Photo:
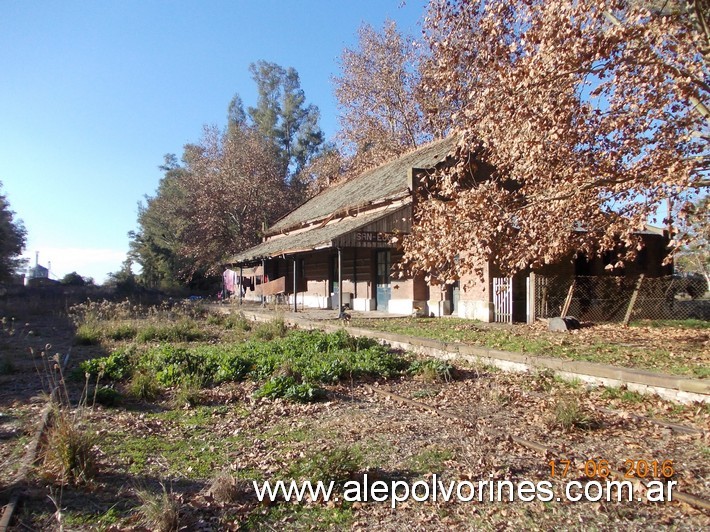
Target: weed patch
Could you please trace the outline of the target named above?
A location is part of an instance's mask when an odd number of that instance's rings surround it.
[[[325,483],[331,481],[337,484],[343,484],[352,478],[362,467],[362,454],[359,448],[342,446],[309,455],[294,463],[288,472],[292,478],[304,481],[309,480],[314,483],[320,481]]]
[[[119,405],[122,400],[122,395],[114,388],[104,386],[100,386],[95,389],[93,397],[93,403],[108,407],[114,407]]]
[[[618,400],[629,403],[640,403],[644,401],[644,396],[637,392],[629,390],[624,387],[606,387],[602,394],[602,398],[609,399]]]
[[[161,388],[157,381],[154,373],[148,370],[142,369],[134,372],[128,385],[128,391],[131,396],[137,399],[147,401],[152,401],[159,395]]]
[[[166,325],[150,324],[141,328],[136,335],[136,339],[139,343],[160,342],[189,342],[207,339],[208,334],[201,330],[194,321],[188,319],[184,319],[177,323]]]
[[[118,341],[134,339],[138,332],[137,326],[131,323],[119,323],[112,327],[109,327],[105,333],[105,337],[109,339]]]
[[[94,477],[96,462],[93,448],[96,442],[95,436],[83,428],[73,416],[64,412],[56,412],[54,419],[54,424],[48,431],[46,444],[43,457],[45,472],[61,483],[72,483],[77,484],[84,483]]]
[[[134,352],[129,348],[116,351],[107,356],[85,361],[80,364],[81,370],[92,377],[100,378],[104,378],[115,381],[119,381],[125,379],[131,375],[132,367],[131,354]]]
[[[234,314],[210,314],[206,320],[208,324],[221,326],[228,330],[232,329],[247,332],[252,329],[252,325],[242,312]]]
[[[444,468],[445,462],[453,459],[453,453],[449,450],[436,447],[425,449],[410,459],[409,462],[412,469],[422,474],[435,473],[440,473]]]
[[[565,398],[557,402],[554,408],[554,416],[553,425],[567,431],[575,429],[585,430],[589,430],[595,427],[597,423],[593,416],[579,405],[577,401]]]
[[[287,328],[283,318],[276,318],[268,322],[261,323],[255,328],[253,330],[253,337],[257,339],[269,341],[278,338],[284,337],[287,332]]]
[[[179,505],[172,492],[168,492],[164,485],[161,484],[162,491],[156,493],[146,488],[136,490],[136,494],[140,502],[137,512],[141,522],[147,529],[159,532],[171,532],[179,530]]]
[[[76,345],[97,345],[100,343],[103,336],[101,328],[98,323],[93,322],[92,322],[79,325],[76,331],[74,341]]]
[[[298,402],[311,402],[325,397],[325,390],[307,383],[298,383],[294,377],[287,375],[282,375],[271,378],[258,389],[253,395],[258,398],[284,398]]]
[[[182,379],[173,399],[174,404],[176,408],[186,407],[191,408],[200,404],[202,400],[202,389],[203,385],[202,380],[198,375],[189,375]]]
[[[436,359],[429,359],[425,360],[416,360],[410,364],[409,372],[427,382],[450,382],[453,378],[454,367],[447,361]]]
[[[236,478],[227,471],[222,471],[214,477],[210,486],[209,492],[218,502],[225,503],[229,503],[235,501],[239,493],[238,483]]]
[[[256,393],[257,397],[281,397],[300,402],[314,401],[324,396],[321,384],[333,384],[345,378],[390,378],[401,373],[409,367],[408,361],[372,340],[353,338],[344,331],[329,334],[319,331],[292,331],[284,337],[266,341],[251,340],[243,343],[192,346],[165,344],[148,349],[139,356],[133,348],[117,351],[106,357],[98,358],[82,363],[81,371],[98,378],[105,377],[112,380],[124,380],[136,371],[129,387],[133,396],[144,398],[151,396],[152,384],[147,375],[153,375],[157,385],[164,387],[197,388],[225,382],[237,382],[249,377],[256,381],[266,381]],[[422,362],[419,371],[431,371],[436,378],[450,379],[451,367],[448,363],[437,361]]]

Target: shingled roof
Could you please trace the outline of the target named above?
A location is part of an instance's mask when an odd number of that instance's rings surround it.
[[[401,207],[390,207],[356,215],[339,218],[325,225],[286,236],[275,237],[246,250],[229,259],[225,264],[236,264],[253,261],[260,259],[303,252],[332,247],[336,239],[391,214]]]
[[[276,222],[267,232],[267,236],[290,230],[324,218],[341,210],[362,208],[386,199],[401,197],[408,193],[408,178],[410,168],[427,169],[433,168],[445,159],[455,149],[456,139],[453,135],[448,138],[432,142],[416,150],[401,156],[394,160],[367,171],[357,177],[326,189]]]

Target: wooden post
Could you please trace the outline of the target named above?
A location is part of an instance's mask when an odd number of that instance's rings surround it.
[[[240,307],[242,304],[242,296],[244,288],[243,289],[244,284],[243,277],[243,265],[240,264],[240,275],[239,296],[239,301]]]
[[[341,319],[344,315],[343,304],[343,291],[342,260],[342,251],[340,247],[338,247],[338,285],[339,289],[338,294],[339,304],[339,311],[338,315]]]
[[[262,266],[261,291],[262,307],[266,306],[266,297],[263,292],[263,288],[265,276],[265,259],[262,259]]]
[[[624,325],[628,325],[637,299],[644,276],[644,274],[640,274],[633,293],[630,300],[623,322]]]
[[[536,298],[537,296],[535,288],[536,277],[534,273],[535,272],[531,272],[527,280],[527,299],[528,297],[527,303],[528,313],[527,311],[528,323],[535,323],[537,317],[536,314]]]
[[[571,305],[574,290],[576,282],[576,279],[574,279],[570,287],[565,301],[561,313],[561,317],[565,318],[567,314]]]
[[[540,316],[544,318],[549,318],[548,303],[548,278],[542,278],[545,279],[544,283],[542,287],[541,304],[541,311],[544,316]]]
[[[294,303],[294,307],[293,309],[296,314],[297,311],[297,292],[298,294],[297,287],[297,257],[298,256],[294,255],[293,262],[293,283]]]

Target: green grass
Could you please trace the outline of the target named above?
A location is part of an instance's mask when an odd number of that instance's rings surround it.
[[[553,380],[559,384],[563,387],[575,390],[580,389],[582,385],[582,381],[578,378],[568,379],[554,374]]]
[[[582,407],[579,404],[575,399],[569,398],[558,400],[554,407],[552,425],[567,431],[575,429],[586,430],[594,428],[597,424],[593,416]]]
[[[232,436],[220,437],[213,435],[198,427],[191,432],[189,438],[169,438],[164,435],[149,435],[137,436],[130,432],[113,432],[105,436],[101,443],[102,451],[123,462],[131,474],[140,475],[152,474],[157,475],[167,475],[189,479],[208,479],[212,477],[215,470],[226,466],[230,459],[230,454],[248,446],[240,438]]]
[[[157,381],[154,373],[148,370],[140,369],[133,373],[128,384],[128,393],[136,399],[146,401],[153,401],[158,397],[162,389]]]
[[[702,378],[710,377],[710,368],[706,357],[698,356],[697,352],[672,355],[667,349],[645,349],[603,341],[585,343],[572,337],[544,336],[528,337],[514,330],[486,326],[470,320],[455,318],[440,319],[424,318],[389,318],[385,319],[354,319],[350,322],[352,326],[448,342],[459,342],[482,347],[537,355],[659,371],[680,375],[687,375]],[[672,326],[697,329],[708,327],[708,322],[697,320],[685,320],[681,322],[652,322],[657,326]]]
[[[453,378],[454,366],[447,361],[436,359],[426,359],[424,360],[416,360],[411,363],[409,370],[410,373],[419,377],[427,382],[450,382]]]
[[[710,321],[695,319],[688,319],[684,320],[639,320],[631,321],[629,325],[632,327],[641,327],[664,328],[670,327],[686,329],[710,329]]]
[[[199,320],[185,317],[174,323],[161,323],[152,319],[122,320],[115,319],[111,320],[100,320],[92,319],[79,324],[75,333],[75,345],[98,345],[107,340],[116,341],[134,340],[139,343],[162,342],[192,342],[210,339],[210,335],[201,328]]]
[[[645,399],[644,395],[634,391],[619,387],[606,387],[602,394],[602,398],[619,400],[626,403],[642,403]]]
[[[347,505],[330,508],[319,505],[296,505],[288,503],[282,503],[266,507],[258,506],[248,517],[242,526],[242,530],[281,530],[285,528],[291,530],[347,530],[351,528],[354,520],[353,510]]]
[[[439,473],[443,471],[445,467],[445,462],[453,459],[454,455],[452,451],[436,447],[430,447],[413,456],[408,460],[408,464],[411,469],[421,474],[435,473]]]
[[[357,447],[340,446],[331,449],[311,453],[295,461],[288,470],[288,477],[296,480],[316,482],[320,481],[326,483],[331,481],[341,485],[352,478],[362,467],[363,458],[361,450]]]
[[[208,333],[202,330],[195,321],[186,318],[174,324],[151,324],[141,327],[136,335],[136,339],[139,343],[158,342],[190,342],[204,340],[209,337]]]
[[[72,527],[91,526],[96,527],[100,530],[108,529],[112,525],[116,525],[121,518],[121,515],[114,505],[104,512],[93,512],[86,510],[85,511],[72,509],[70,510],[64,509],[62,513],[62,521],[63,525]]]
[[[74,341],[76,345],[98,345],[101,341],[103,337],[102,327],[97,323],[92,322],[79,325],[75,333],[75,337]]]

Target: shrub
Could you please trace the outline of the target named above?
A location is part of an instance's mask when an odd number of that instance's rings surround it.
[[[139,489],[136,493],[141,503],[137,511],[142,525],[148,529],[158,532],[170,532],[177,531],[179,527],[179,505],[172,492],[168,493],[164,485],[161,483],[162,492],[156,493],[146,489]]]
[[[218,362],[215,357],[202,353],[194,352],[182,347],[178,347],[168,344],[151,351],[150,358],[150,364],[155,373],[157,381],[164,386],[177,386],[185,379],[199,377],[203,383],[208,383],[213,381],[218,369]]]
[[[134,339],[138,333],[138,329],[134,324],[130,323],[120,323],[111,327],[107,328],[105,336],[110,339],[118,341],[123,340],[127,340]]]
[[[240,313],[236,314],[230,314],[226,319],[224,323],[225,328],[230,329],[234,329],[244,331],[250,331],[252,328],[252,324],[245,316],[241,311]]]
[[[115,351],[107,356],[88,360],[81,363],[80,367],[84,373],[87,373],[94,377],[102,376],[110,380],[118,381],[126,378],[131,374],[132,368],[131,360],[132,350],[129,348]]]
[[[307,383],[298,383],[294,376],[282,375],[270,379],[254,392],[254,396],[258,398],[264,397],[273,398],[284,398],[300,402],[311,402],[319,400],[325,396],[324,390]]]
[[[223,471],[216,475],[213,479],[209,489],[209,493],[216,500],[221,503],[229,503],[235,501],[239,493],[238,484],[236,478],[227,471]]]
[[[144,369],[134,372],[128,386],[128,391],[131,396],[139,400],[152,401],[160,394],[160,387],[157,382],[155,374],[147,370]]]
[[[102,332],[100,326],[94,322],[90,322],[79,325],[76,331],[74,341],[76,345],[98,345],[102,338]]]
[[[454,368],[449,362],[436,359],[428,359],[426,360],[417,360],[411,363],[409,370],[410,373],[419,377],[428,382],[449,382],[454,378],[452,376]]]
[[[110,407],[117,406],[121,401],[122,397],[120,393],[115,389],[110,387],[101,386],[97,388],[96,387],[93,398],[94,402],[103,406]]]
[[[262,340],[269,341],[277,338],[281,338],[285,336],[288,330],[284,321],[283,318],[275,318],[268,322],[259,324],[253,331],[253,337]]]
[[[202,397],[201,391],[203,384],[202,379],[196,375],[192,375],[190,376],[186,376],[182,379],[173,399],[175,408],[190,407],[194,407],[200,404]]]
[[[362,454],[355,448],[342,446],[309,456],[295,463],[291,468],[289,472],[292,477],[303,480],[307,479],[313,482],[333,482],[337,484],[342,484],[351,479],[362,468]]]
[[[44,454],[44,464],[47,472],[55,476],[62,482],[68,482],[76,484],[83,483],[92,478],[95,471],[95,458],[93,450],[95,442],[95,436],[88,431],[83,429],[74,418],[63,412],[55,414],[54,424],[47,433],[47,442]]]
[[[593,428],[596,424],[594,418],[586,411],[573,399],[562,399],[555,405],[554,414],[554,425],[565,430],[571,430],[575,428],[585,430]]]

